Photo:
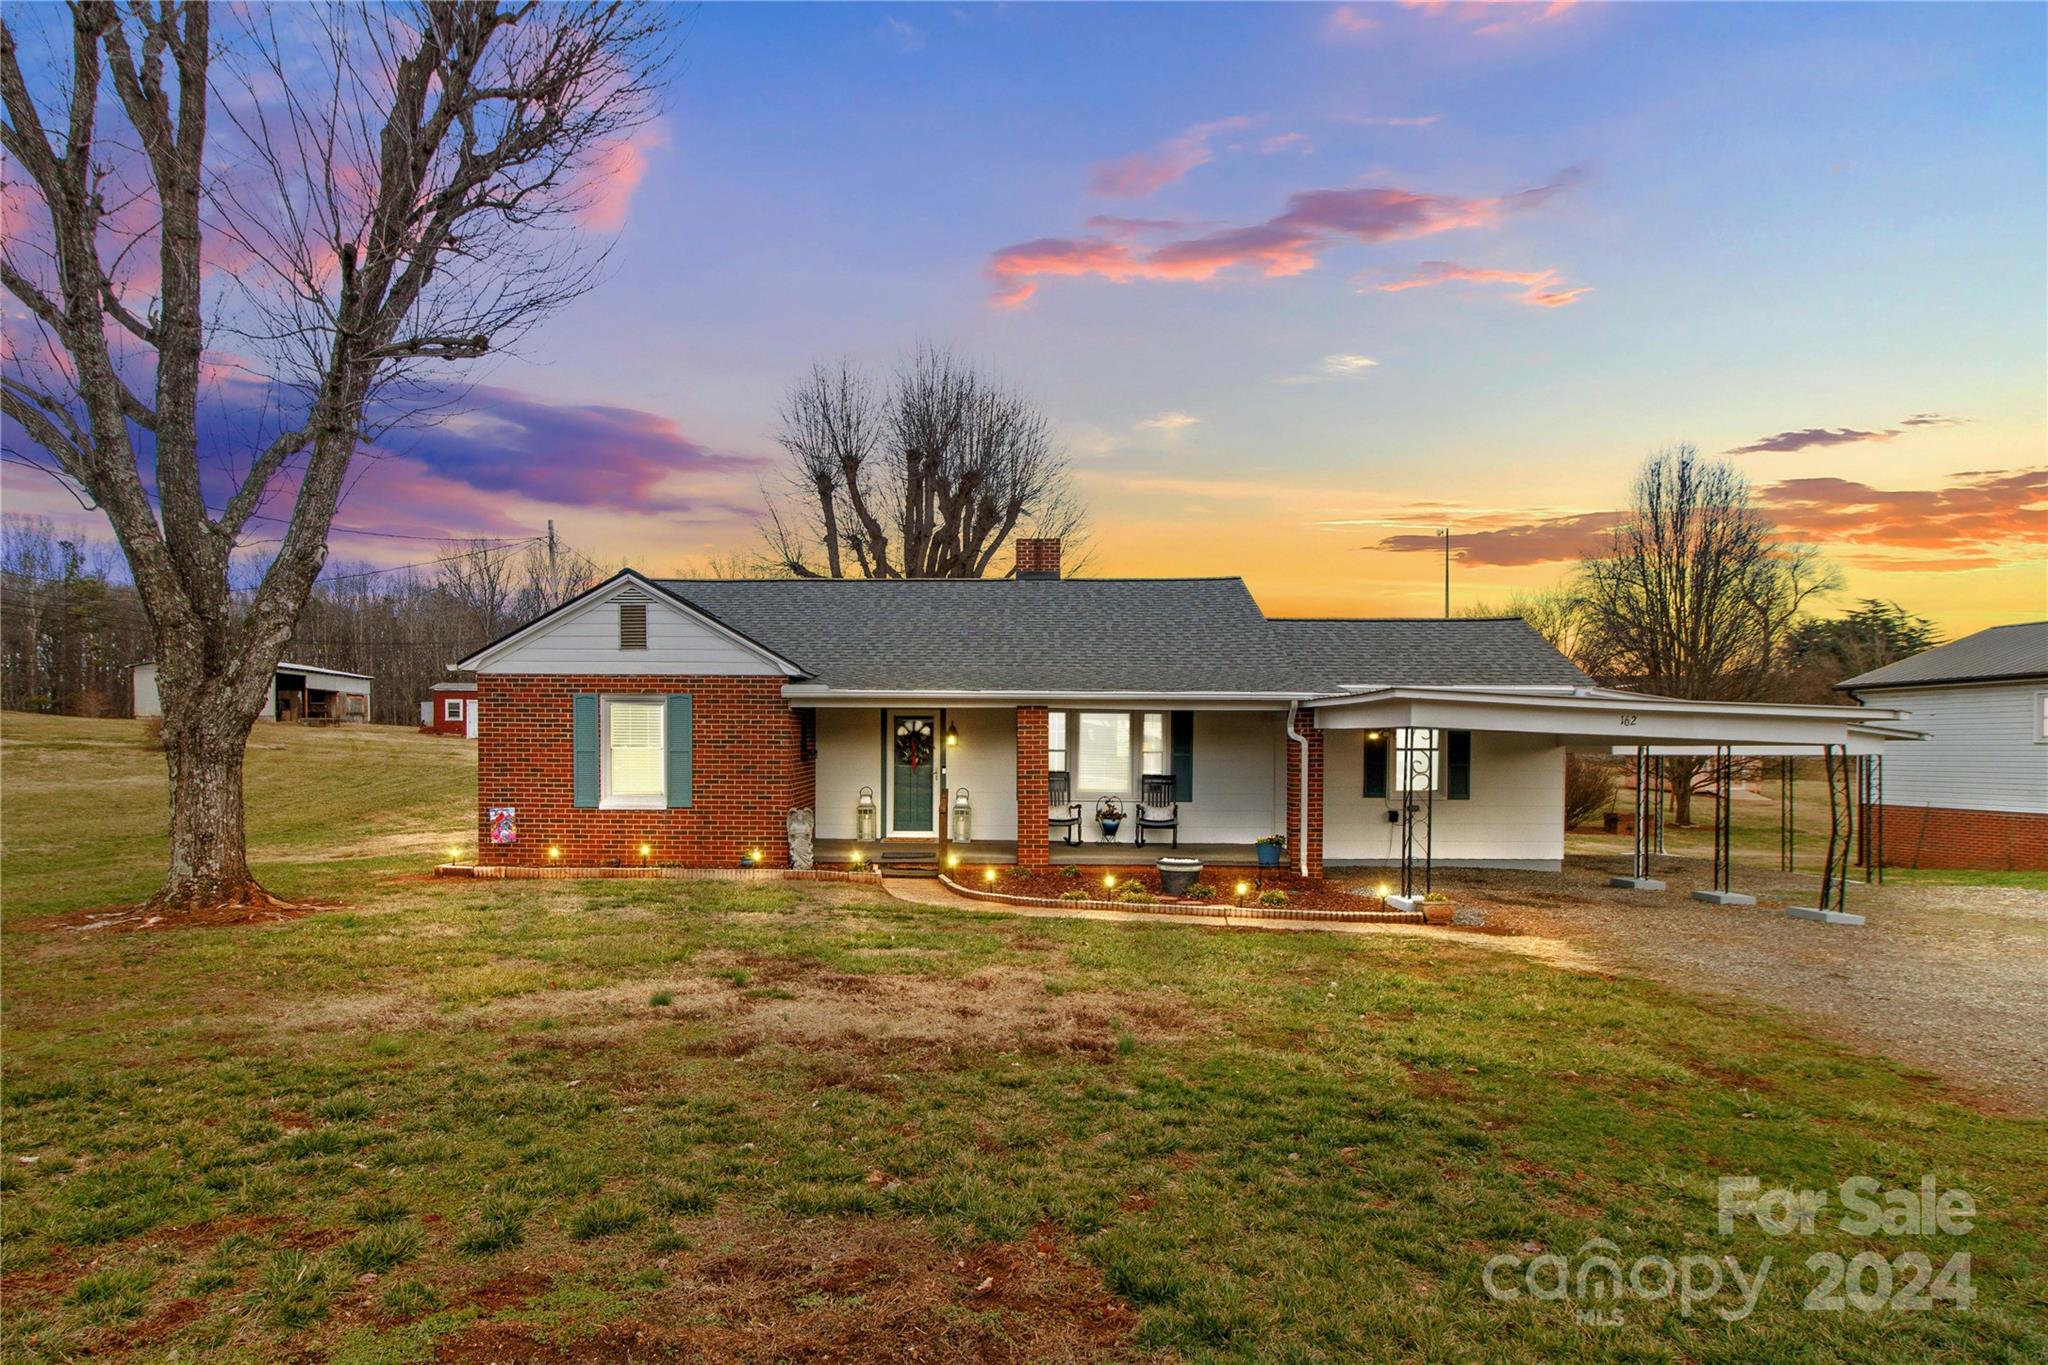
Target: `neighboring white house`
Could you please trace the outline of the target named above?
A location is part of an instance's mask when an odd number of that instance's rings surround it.
[[[1992,628],[1838,683],[1860,703],[1909,711],[1911,728],[1926,733],[1926,742],[1888,748],[1883,764],[1881,804],[1888,861],[1900,866],[2048,870],[2048,621]]]
[[[259,718],[281,721],[367,722],[371,714],[372,679],[369,675],[280,661]],[[137,718],[162,715],[157,678],[157,666],[153,661],[135,665],[132,672],[133,712]]]

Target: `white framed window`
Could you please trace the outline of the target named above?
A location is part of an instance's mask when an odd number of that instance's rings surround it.
[[[1084,712],[1079,714],[1077,727],[1078,765],[1075,784],[1080,790],[1093,794],[1121,794],[1131,790],[1132,726],[1130,713],[1098,713]]]
[[[446,698],[443,702],[443,720],[450,722],[460,722],[463,718],[463,701],[459,698]]]
[[[1048,715],[1048,770],[1055,772],[1070,772],[1068,761],[1068,714],[1063,711],[1050,711]]]
[[[1165,713],[1151,712],[1141,714],[1141,774],[1171,774],[1171,757],[1167,734],[1167,718]]]
[[[1394,766],[1390,786],[1393,791],[1403,793],[1440,792],[1442,788],[1442,765],[1440,759],[1440,731],[1428,728],[1397,728],[1394,733]]]
[[[605,698],[601,708],[601,808],[662,808],[666,802],[665,704],[661,698]]]
[[[2048,743],[2048,691],[2036,692],[2034,699],[2035,703],[2035,743]]]

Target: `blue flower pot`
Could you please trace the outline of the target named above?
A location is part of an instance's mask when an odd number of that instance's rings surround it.
[[[1264,868],[1275,868],[1280,867],[1284,846],[1279,844],[1262,843],[1255,846],[1259,865]]]

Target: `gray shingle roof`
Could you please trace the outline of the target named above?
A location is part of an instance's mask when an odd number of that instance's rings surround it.
[[[1837,683],[1840,690],[1861,690],[1958,682],[2048,676],[2048,620],[1991,628]]]
[[[1587,678],[1519,620],[1276,621],[1265,618],[1240,578],[1206,579],[924,580],[664,580],[661,586],[802,668],[819,681],[840,689],[1326,693],[1350,684],[1477,685],[1587,682]]]

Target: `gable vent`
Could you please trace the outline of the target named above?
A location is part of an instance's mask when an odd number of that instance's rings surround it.
[[[619,648],[643,650],[647,648],[647,612],[648,600],[645,594],[636,590],[628,590],[618,595],[619,627]]]

